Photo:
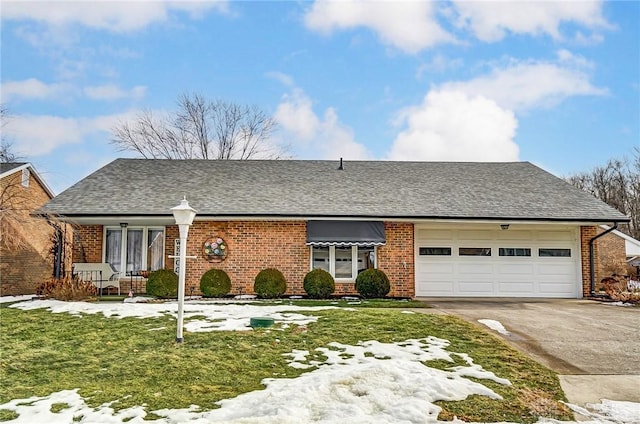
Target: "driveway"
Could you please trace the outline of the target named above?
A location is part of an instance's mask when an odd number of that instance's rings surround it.
[[[490,330],[478,322],[479,318],[499,321],[510,334],[506,335],[495,333],[534,359],[557,372],[569,402],[583,406],[587,403],[598,403],[601,399],[640,402],[640,308],[613,306],[599,302],[586,300],[494,299],[425,299],[439,312],[458,316]]]

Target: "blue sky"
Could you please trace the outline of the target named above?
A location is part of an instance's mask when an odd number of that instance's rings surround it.
[[[206,97],[257,106],[275,117],[280,128],[271,141],[288,145],[292,157],[302,159],[344,159],[478,161],[530,161],[559,176],[589,170],[613,157],[629,156],[640,143],[640,1],[547,1],[343,2],[105,1],[2,1],[2,102],[10,114],[2,130],[17,152],[37,168],[56,194],[117,157],[134,157],[133,153],[119,152],[109,142],[112,128],[120,122],[131,121],[142,108],[159,113],[175,111],[176,100],[182,93],[199,93]]]

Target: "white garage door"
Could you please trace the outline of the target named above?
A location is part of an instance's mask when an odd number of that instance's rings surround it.
[[[580,275],[579,229],[570,227],[535,229],[519,228],[512,226],[506,230],[496,229],[494,224],[489,228],[452,229],[415,227],[416,296],[491,297],[522,297],[577,298],[581,292]]]

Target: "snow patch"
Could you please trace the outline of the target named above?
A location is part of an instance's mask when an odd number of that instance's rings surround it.
[[[501,334],[505,335],[509,335],[510,333],[505,328],[499,321],[487,319],[479,319],[478,322]]]
[[[16,296],[0,296],[0,303],[7,303],[24,301],[28,301],[38,297],[37,295],[20,295]]]
[[[231,331],[251,331],[250,318],[257,316],[271,317],[278,323],[304,326],[317,321],[318,317],[297,313],[304,311],[313,311],[337,308],[332,306],[321,306],[307,307],[291,305],[266,305],[228,304],[202,301],[185,303],[184,308],[185,330],[192,332]],[[66,302],[55,300],[35,300],[30,302],[21,302],[10,305],[10,307],[26,310],[40,309],[45,308],[54,313],[67,313],[78,316],[82,314],[102,314],[106,317],[124,318],[128,317],[141,318],[159,318],[168,315],[177,317],[177,302],[153,303],[117,303],[105,302],[99,303],[77,302]],[[199,319],[191,319],[197,315]]]

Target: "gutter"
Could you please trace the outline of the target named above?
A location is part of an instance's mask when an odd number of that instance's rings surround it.
[[[592,297],[595,296],[595,271],[594,264],[595,260],[594,245],[595,241],[600,238],[617,229],[618,227],[618,222],[614,222],[612,227],[602,233],[595,236],[589,240],[589,253],[590,275],[590,293]]]

